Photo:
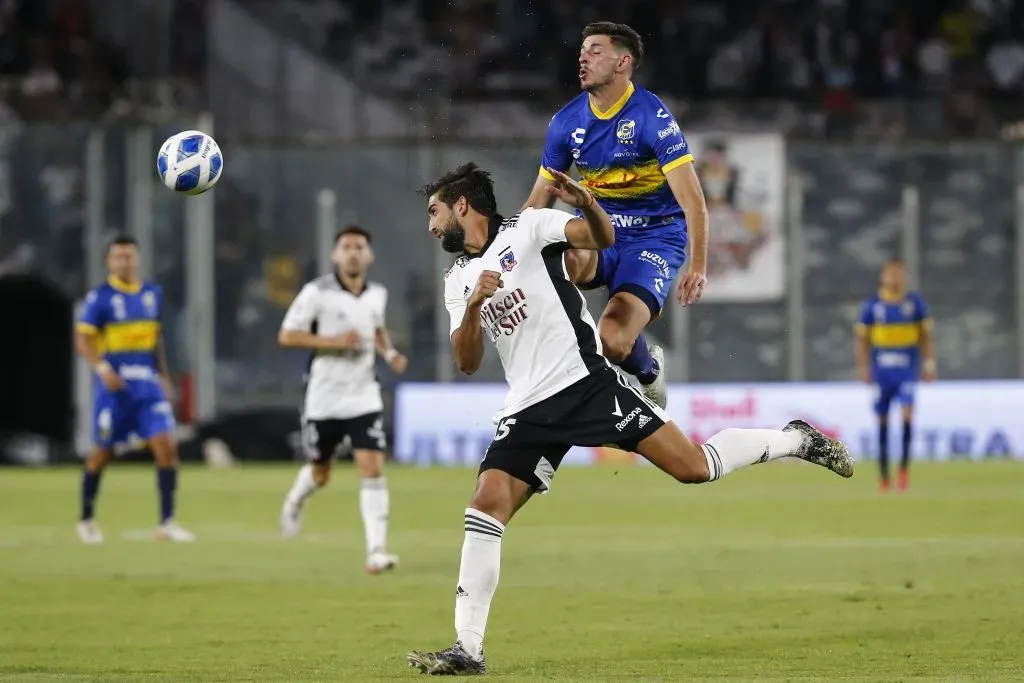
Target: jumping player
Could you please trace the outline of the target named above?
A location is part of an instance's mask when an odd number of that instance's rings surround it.
[[[638,379],[646,395],[664,408],[667,403],[664,351],[657,345],[649,346],[642,332],[649,322],[659,316],[672,283],[685,258],[689,238],[690,267],[678,286],[677,299],[683,306],[699,301],[706,283],[708,236],[708,213],[689,147],[673,116],[657,96],[633,84],[631,77],[645,53],[640,36],[627,25],[600,21],[585,26],[579,60],[582,93],[556,113],[549,124],[540,172],[525,206],[551,208],[557,196],[547,191],[557,180],[548,168],[566,173],[574,162],[585,185],[609,215],[616,230],[616,244],[598,251],[573,249],[566,256],[570,279],[586,288],[607,287],[611,297],[597,325],[607,358]]]
[[[93,544],[103,542],[103,535],[94,518],[95,504],[103,471],[113,457],[115,445],[126,444],[132,434],[148,442],[156,461],[160,509],[157,538],[190,543],[195,537],[174,521],[175,498],[178,474],[178,454],[174,436],[175,422],[169,398],[172,394],[161,331],[162,291],[157,285],[139,280],[138,244],[131,237],[118,237],[107,247],[108,280],[88,293],[76,332],[76,347],[79,353],[94,369],[98,378],[94,398],[94,446],[83,471],[81,513],[76,529],[81,542]]]
[[[502,534],[513,516],[535,492],[545,493],[569,447],[613,444],[638,453],[681,483],[701,483],[715,480],[743,466],[789,456],[819,464],[846,478],[852,476],[854,465],[845,446],[801,421],[792,421],[782,430],[726,429],[702,444],[693,444],[658,406],[632,387],[603,357],[599,331],[588,311],[581,291],[568,278],[565,255],[570,248],[596,251],[613,245],[616,236],[609,216],[586,189],[556,169],[547,169],[555,180],[547,191],[579,210],[582,218],[551,209],[527,209],[505,221],[497,213],[491,177],[473,164],[466,164],[421,190],[428,197],[429,230],[449,252],[462,254],[445,276],[445,301],[451,317],[450,335],[454,358],[461,372],[472,375],[482,363],[484,336],[496,345],[510,389],[493,440],[480,466],[476,490],[465,512],[465,535],[455,601],[456,645],[437,652],[411,652],[406,656],[411,666],[430,674],[484,674],[483,641],[490,605],[498,583]]]
[[[902,449],[897,488],[904,491],[908,486],[915,385],[919,375],[925,381],[933,381],[937,375],[932,336],[933,322],[926,303],[919,293],[907,290],[904,266],[899,260],[891,260],[883,266],[879,291],[864,302],[856,328],[856,359],[861,381],[875,386],[875,411],[878,417],[880,487],[883,492],[890,488],[888,446],[888,415],[893,401],[899,402],[903,418]]]
[[[348,436],[361,478],[360,507],[366,542],[366,571],[375,574],[395,567],[399,558],[387,551],[389,494],[383,472],[386,442],[382,424],[383,402],[375,371],[375,352],[381,354],[395,372],[404,372],[408,360],[393,347],[385,325],[387,290],[381,285],[367,281],[367,270],[374,259],[370,234],[359,226],[348,226],[338,233],[331,256],[337,270],[305,285],[287,311],[279,335],[279,343],[286,347],[312,350],[303,414],[302,439],[310,463],[301,468],[285,501],[281,514],[282,531],[287,538],[298,534],[305,501],[329,482],[332,459]]]

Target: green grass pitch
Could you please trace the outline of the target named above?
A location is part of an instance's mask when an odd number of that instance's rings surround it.
[[[917,465],[909,493],[879,495],[871,462],[849,481],[803,463],[776,463],[750,468],[709,486],[680,486],[652,469],[626,465],[562,470],[550,494],[533,499],[505,534],[501,581],[491,614],[486,648],[490,678],[521,681],[1024,681],[1024,465],[1014,462]],[[108,543],[84,547],[74,537],[79,483],[77,470],[0,470],[0,681],[361,681],[418,679],[403,658],[408,649],[446,647],[453,641],[452,612],[462,537],[462,514],[475,480],[471,470],[390,469],[392,548],[403,560],[396,572],[376,577],[365,575],[355,472],[341,467],[332,485],[309,503],[303,537],[285,542],[276,532],[279,506],[296,468],[247,466],[231,470],[184,469],[178,519],[199,536],[196,545],[161,544],[149,539],[157,509],[152,469],[115,465],[105,476],[98,510]]]

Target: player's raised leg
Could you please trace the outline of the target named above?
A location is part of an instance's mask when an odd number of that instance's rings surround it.
[[[446,649],[434,652],[411,652],[406,656],[410,666],[432,675],[478,675],[486,672],[483,644],[490,607],[499,581],[502,537],[506,526],[535,490],[545,485],[532,474],[513,475],[501,469],[503,462],[514,470],[516,459],[504,458],[497,461],[486,459],[477,480],[477,489],[465,511],[464,522],[465,533],[458,581],[455,594],[455,620],[456,644]],[[532,478],[537,480],[530,484],[523,478]],[[553,457],[556,466],[560,459]],[[519,459],[519,470],[523,461]]]
[[[854,474],[854,464],[845,445],[830,438],[803,421],[793,420],[781,430],[761,429],[726,429],[714,435],[703,444],[696,444],[689,440],[674,423],[668,422],[638,444],[636,451],[662,470],[682,483],[704,483],[717,480],[729,473],[746,466],[786,457],[798,458],[824,467],[847,479]]]
[[[659,277],[664,280],[667,275],[659,272],[639,274],[633,268],[620,274],[616,271],[621,266],[618,248],[614,246],[599,252],[591,250],[568,250],[565,255],[565,264],[570,280],[587,288],[606,286],[616,288],[597,324],[604,354],[607,358],[639,381],[646,396],[663,408],[667,403],[667,391],[665,374],[662,370],[665,362],[664,351],[660,346],[648,343],[642,332],[654,316],[653,311],[660,311],[665,297],[659,297],[642,286],[626,281],[630,278],[644,277],[653,285]],[[648,268],[654,267],[652,263],[645,263]]]

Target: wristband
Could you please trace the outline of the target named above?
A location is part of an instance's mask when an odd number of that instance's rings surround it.
[[[400,353],[395,349],[390,347],[384,354],[384,358],[386,362],[392,362]]]
[[[109,372],[113,372],[113,369],[109,362],[104,360],[98,363],[94,368],[95,372],[100,375],[105,374]]]
[[[931,373],[935,373],[937,369],[937,365],[934,358],[929,358],[924,360],[923,367],[926,372]]]

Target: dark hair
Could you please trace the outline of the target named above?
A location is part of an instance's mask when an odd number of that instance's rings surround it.
[[[116,246],[130,246],[138,248],[138,243],[136,239],[127,235],[120,235],[109,241],[107,248],[107,255]]]
[[[494,184],[489,172],[482,170],[472,161],[444,174],[440,179],[426,185],[419,190],[419,194],[429,197],[436,194],[439,200],[450,207],[462,197],[465,197],[469,206],[488,219],[497,214],[496,200],[494,194]]]
[[[607,35],[614,46],[626,49],[633,58],[633,69],[639,67],[644,57],[644,48],[641,36],[632,28],[626,24],[601,21],[603,22],[593,22],[585,26],[582,32],[582,39],[597,35]]]
[[[372,238],[370,233],[364,228],[357,225],[353,224],[345,227],[338,231],[335,237],[335,244],[337,244],[344,235],[356,235],[364,237],[368,244],[372,244]]]

